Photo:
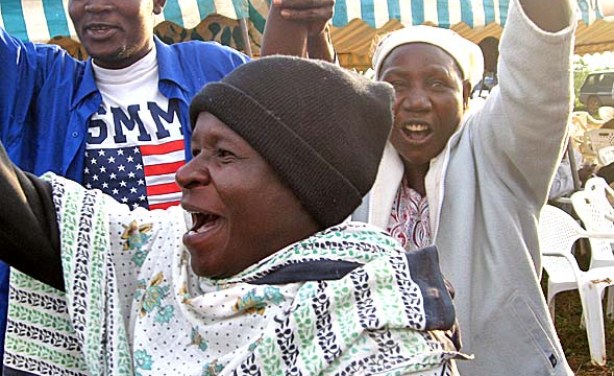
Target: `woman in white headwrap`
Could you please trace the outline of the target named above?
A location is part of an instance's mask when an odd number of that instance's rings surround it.
[[[409,250],[436,243],[440,254],[442,269],[456,291],[455,302],[462,331],[464,350],[475,355],[475,361],[459,363],[460,372],[470,375],[572,375],[549,315],[539,283],[541,270],[537,225],[541,208],[545,204],[551,180],[562,154],[572,97],[570,73],[575,21],[569,0],[511,0],[507,19],[499,47],[498,83],[479,110],[466,111],[471,88],[482,76],[482,56],[477,46],[451,31],[424,26],[401,29],[390,34],[381,41],[372,59],[377,79],[391,83],[395,89],[395,120],[391,137],[392,146],[386,149],[378,177],[370,196],[369,222],[386,229]]]

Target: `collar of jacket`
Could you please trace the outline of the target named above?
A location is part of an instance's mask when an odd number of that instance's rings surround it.
[[[169,88],[168,90],[172,91],[172,88],[178,88],[185,93],[189,90],[184,84],[185,76],[177,66],[179,62],[181,62],[182,57],[178,55],[178,50],[164,43],[156,36],[154,36],[158,65],[160,89],[163,94],[169,98],[182,96],[175,92],[166,92],[165,86]],[[167,82],[171,82],[175,85],[161,85]]]
[[[167,82],[173,83],[175,85],[160,85],[160,89],[164,95],[169,98],[182,96],[178,93],[172,91],[177,88],[183,92],[187,90],[181,79],[181,73],[176,67],[179,57],[176,50],[163,42],[156,36],[154,36],[154,41],[156,48],[156,57],[158,62],[159,76],[160,83]],[[89,96],[99,94],[95,79],[91,57],[86,60],[84,69],[82,73],[83,77],[80,83],[70,110],[73,110]]]

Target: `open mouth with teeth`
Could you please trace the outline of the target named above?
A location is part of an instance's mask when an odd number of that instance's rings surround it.
[[[401,129],[404,135],[408,140],[413,141],[421,141],[427,138],[431,134],[431,130],[429,126],[425,124],[421,124],[415,123],[417,124],[408,124],[404,125]]]
[[[109,26],[101,25],[91,25],[93,26],[89,26],[85,29],[89,30],[96,31],[105,31],[110,29],[110,27]]]
[[[204,233],[215,227],[218,223],[219,216],[214,214],[197,212],[190,212],[192,219],[193,225],[189,232],[191,234],[199,234]]]
[[[100,38],[107,37],[111,35],[115,32],[115,28],[109,25],[101,24],[91,24],[87,26],[86,26],[84,31],[90,36],[93,37]]]

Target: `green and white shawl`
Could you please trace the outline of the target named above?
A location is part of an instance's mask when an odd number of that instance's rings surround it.
[[[377,229],[364,224],[350,223],[333,227],[285,248],[231,278],[212,280],[195,276],[190,269],[189,255],[180,241],[187,228],[185,213],[177,207],[162,211],[131,210],[97,191],[88,191],[76,184],[55,176],[47,176],[52,185],[60,232],[66,293],[61,293],[16,271],[12,270],[8,329],[6,337],[5,367],[33,375],[451,375],[457,373],[453,359],[463,357],[451,335],[454,319],[452,304],[439,271],[434,249],[419,251],[412,256],[405,254],[395,241]]]

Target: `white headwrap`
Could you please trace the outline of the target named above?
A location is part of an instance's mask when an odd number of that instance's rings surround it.
[[[442,28],[423,25],[406,27],[392,32],[386,35],[379,43],[373,56],[372,63],[376,79],[379,79],[380,70],[384,60],[391,52],[395,48],[402,45],[412,43],[427,43],[441,48],[454,58],[458,64],[462,72],[464,79],[470,81],[473,88],[482,78],[484,67],[484,61],[483,54],[479,46],[468,40],[451,30]]]

